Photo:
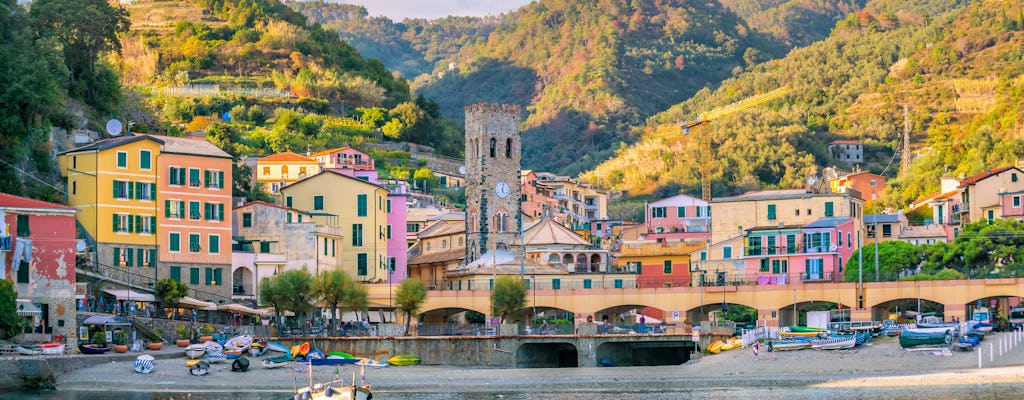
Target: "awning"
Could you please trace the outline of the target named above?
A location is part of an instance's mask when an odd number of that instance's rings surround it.
[[[266,307],[259,309],[261,315],[270,316],[274,316],[276,315],[273,307]],[[282,310],[281,316],[288,317],[294,317],[295,315],[292,311]]]
[[[122,326],[131,325],[131,322],[123,317],[110,315],[94,315],[86,319],[83,323],[83,325],[120,325]]]
[[[265,315],[262,311],[251,308],[240,304],[234,303],[229,303],[216,306],[218,311],[237,312],[242,314],[253,315]]]
[[[178,306],[180,307],[193,308],[205,310],[217,310],[217,307],[215,303],[202,301],[188,296],[185,296],[178,300]]]
[[[17,314],[20,316],[41,316],[42,312],[39,307],[27,299],[17,299]]]
[[[116,300],[141,301],[144,302],[155,302],[156,300],[153,294],[136,292],[128,289],[103,289],[103,292],[115,296]]]

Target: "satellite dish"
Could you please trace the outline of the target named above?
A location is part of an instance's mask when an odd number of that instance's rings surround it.
[[[465,166],[460,166],[458,169],[459,174],[460,174],[464,175],[466,170]]]
[[[106,124],[106,130],[109,135],[113,136],[117,136],[121,134],[122,130],[122,125],[120,121],[115,119],[110,119]]]
[[[809,176],[807,179],[807,183],[812,186],[817,182],[817,178],[814,176]]]
[[[80,253],[84,251],[86,249],[86,245],[85,240],[81,239],[77,239],[79,240],[76,240],[76,252]]]

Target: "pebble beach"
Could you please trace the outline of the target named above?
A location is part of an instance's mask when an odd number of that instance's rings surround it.
[[[991,334],[983,343],[983,369],[978,369],[978,352],[953,352],[943,355],[925,351],[909,352],[901,348],[895,338],[878,338],[854,349],[829,351],[807,350],[767,353],[763,345],[756,360],[750,348],[725,351],[719,354],[701,356],[682,365],[639,367],[536,369],[476,368],[425,365],[421,366],[365,368],[366,380],[377,390],[392,392],[492,392],[498,389],[519,392],[550,391],[570,387],[578,389],[611,390],[624,386],[654,390],[685,386],[689,388],[784,387],[854,388],[861,387],[918,387],[929,381],[948,386],[965,385],[1007,385],[1011,387],[1024,387],[1024,350],[1017,346],[998,357],[998,338],[1009,333]],[[86,391],[140,391],[163,392],[239,391],[288,392],[309,382],[306,368],[265,369],[254,359],[248,373],[230,372],[230,364],[214,364],[209,375],[198,377],[189,375],[182,358],[158,359],[153,373],[145,375],[135,373],[129,361],[111,362],[71,371],[58,377],[58,387],[63,390]],[[359,370],[358,366],[316,367],[313,373],[313,382],[329,381],[337,374],[348,383]],[[997,354],[990,363],[988,351],[991,342]]]

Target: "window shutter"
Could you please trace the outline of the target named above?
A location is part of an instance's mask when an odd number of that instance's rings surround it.
[[[186,214],[187,212],[185,208],[185,202],[183,201],[179,201],[179,209],[178,207],[179,213],[179,218],[184,219],[186,218]]]
[[[225,218],[224,211],[224,204],[219,204],[218,203],[217,208],[218,221],[224,221],[224,216]]]
[[[137,249],[136,254],[137,258],[136,262],[136,266],[141,267],[145,266],[144,263],[144,258],[145,250],[140,248],[141,249]]]
[[[120,198],[120,194],[118,181],[113,181],[113,197],[116,198]]]
[[[150,200],[156,201],[156,184],[154,183],[149,185],[150,191]]]
[[[131,199],[135,198],[134,194],[134,190],[135,186],[134,187],[134,182],[128,181],[127,183],[126,181],[126,186],[127,192],[125,197],[129,199]]]
[[[156,233],[156,217],[151,217],[150,220],[150,232],[154,234]]]
[[[204,178],[205,187],[209,188],[210,186],[211,188],[211,171],[209,170],[205,170],[204,173]]]
[[[223,171],[219,171],[217,172],[218,176],[218,188],[223,188],[225,183],[224,178],[224,173]]]
[[[133,266],[134,260],[134,253],[130,248],[125,251],[127,256],[126,265],[124,266],[129,267]]]
[[[116,232],[120,229],[119,228],[120,218],[118,214],[113,214],[113,231]]]
[[[211,220],[213,215],[212,216],[211,204],[209,203],[204,203],[204,215],[206,220]]]
[[[137,199],[141,199],[145,196],[143,195],[144,185],[140,182],[134,184],[135,190],[135,198]]]
[[[117,248],[113,248],[113,266],[119,266],[120,264],[120,249]]]
[[[179,185],[186,185],[186,169],[184,168],[178,168],[178,173],[179,179],[178,181]]]
[[[139,233],[143,232],[144,230],[143,228],[142,217],[136,214],[135,219],[135,224],[134,228],[135,228],[134,232]]]
[[[170,200],[165,200],[165,217],[169,218],[171,213],[170,214],[171,202]]]
[[[134,232],[134,220],[131,215],[128,215],[126,219],[128,223],[127,232],[131,233]]]
[[[216,282],[216,286],[221,286],[223,285],[222,274],[222,268],[215,268],[214,271],[214,279]]]
[[[149,262],[148,267],[156,267],[156,253],[155,249],[150,249],[149,251],[148,249],[149,255]],[[178,276],[176,280],[180,281],[180,269],[178,272]]]

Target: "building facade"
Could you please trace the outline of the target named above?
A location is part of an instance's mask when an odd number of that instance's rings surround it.
[[[710,238],[711,210],[709,204],[704,200],[683,194],[645,204],[645,223],[647,227],[647,233],[646,238],[650,240],[672,241],[685,240],[704,240]]]
[[[853,189],[860,193],[865,200],[878,200],[884,192],[885,188],[885,177],[865,171],[861,171],[844,175],[830,181],[831,190],[835,193],[840,193],[844,192],[848,189]]]
[[[641,288],[691,286],[690,259],[692,253],[704,248],[703,244],[690,244],[681,241],[661,242],[646,240],[642,241],[626,242],[622,244],[617,262],[620,267],[624,267],[628,270],[637,272],[637,285]]]
[[[316,159],[291,152],[283,152],[260,158],[256,161],[256,182],[263,185],[264,190],[272,194],[278,194],[280,189],[298,181],[317,174],[321,171],[321,164]]]
[[[364,170],[375,170],[374,161],[369,155],[353,148],[347,146],[320,151],[311,155],[308,157],[315,159],[320,165],[322,169],[341,169]]]
[[[466,262],[473,262],[482,254],[492,249],[508,248],[517,241],[521,225],[520,211],[521,189],[519,184],[521,152],[521,135],[520,131],[521,109],[515,105],[473,104],[465,108],[467,209],[466,228]]]
[[[847,217],[826,217],[801,226],[760,227],[748,229],[745,236],[744,253],[746,280],[760,285],[819,282],[842,282],[844,267],[856,245],[857,234],[854,219]]]
[[[1021,199],[1024,194],[1024,170],[1017,166],[1007,166],[986,171],[962,180],[958,188],[959,199],[961,207],[958,212],[962,224],[980,221],[992,221],[996,218],[1005,218],[1024,219],[1024,209],[1021,205]]]
[[[0,193],[0,270],[3,278],[11,281],[15,289],[19,316],[29,319],[30,326],[41,325],[54,334],[66,337],[69,348],[75,348],[77,344],[76,269],[75,209],[71,207]]]
[[[863,142],[852,140],[837,140],[830,143],[827,148],[834,161],[853,163],[860,163],[864,162],[864,146]]]
[[[418,242],[408,249],[409,277],[419,279],[425,282],[429,290],[440,290],[446,287],[444,280],[445,272],[457,268],[465,256],[465,219],[436,219],[424,229],[418,233]]]

